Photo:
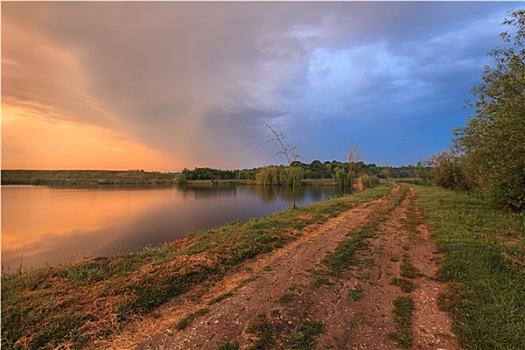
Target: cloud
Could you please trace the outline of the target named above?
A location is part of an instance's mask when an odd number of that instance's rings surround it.
[[[414,120],[424,115],[435,116],[438,109],[445,110],[465,97],[462,92],[475,83],[485,59],[484,55],[497,40],[498,26],[506,10],[516,7],[514,3],[368,2],[296,3],[220,2],[87,2],[6,3],[2,4],[4,102],[40,113],[50,119],[71,121],[119,131],[147,147],[171,156],[190,166],[247,167],[273,162],[266,140],[270,137],[264,124],[271,123],[302,145],[312,141],[303,137],[311,127],[341,127],[342,123],[408,118]],[[334,141],[327,136],[316,138],[315,146],[306,146],[306,159],[338,156],[329,150]],[[340,135],[339,143],[346,144],[351,135]],[[384,130],[379,129],[374,137],[384,137]]]

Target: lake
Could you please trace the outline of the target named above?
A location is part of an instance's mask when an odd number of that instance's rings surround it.
[[[85,257],[110,256],[181,238],[191,231],[220,225],[235,220],[245,220],[255,217],[261,217],[292,206],[293,200],[291,189],[287,187],[237,186],[193,186],[158,188],[97,188],[93,189],[57,188],[42,186],[1,186],[2,267],[4,273],[16,272],[20,265],[27,269],[48,264],[55,265],[76,260]],[[336,187],[301,187],[297,193],[298,205],[302,205],[336,196]]]

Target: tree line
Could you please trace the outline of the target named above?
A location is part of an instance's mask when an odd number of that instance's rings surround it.
[[[493,50],[488,54],[494,58],[494,65],[483,69],[480,85],[472,88],[470,92],[476,97],[475,101],[468,104],[475,113],[468,118],[465,126],[453,130],[454,139],[449,151],[437,154],[421,165],[423,170],[420,175],[424,180],[449,189],[468,189],[478,191],[489,201],[498,206],[514,212],[525,212],[525,8],[509,13],[503,24],[511,28],[499,35],[505,46]]]
[[[274,166],[237,170],[224,170],[205,167],[197,167],[192,170],[185,168],[181,173],[186,180],[256,180],[258,174],[262,171],[268,171],[267,168],[275,168],[276,172],[280,172],[287,167],[279,164],[279,166]],[[318,160],[315,160],[310,163],[304,163],[300,161],[293,161],[292,165],[301,169],[302,174],[301,179],[328,179],[335,180],[337,172],[341,172],[348,168],[348,163],[334,160],[322,162]],[[410,165],[397,167],[383,166],[379,166],[375,164],[368,164],[361,161],[355,163],[357,173],[364,173],[381,178],[392,178],[396,179],[409,178],[415,178],[417,174],[416,166]]]

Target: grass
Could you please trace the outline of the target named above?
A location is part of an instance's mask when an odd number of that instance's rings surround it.
[[[407,256],[405,256],[400,266],[400,274],[401,276],[406,278],[413,279],[419,276],[420,276],[420,274],[417,268],[409,261]]]
[[[328,274],[338,277],[342,277],[343,271],[348,269],[352,266],[358,265],[361,261],[355,256],[356,252],[368,248],[368,244],[367,239],[374,236],[373,232],[376,230],[380,223],[387,220],[392,210],[396,208],[406,196],[408,190],[408,186],[402,186],[399,191],[393,195],[389,196],[387,201],[376,210],[371,212],[367,218],[368,224],[364,227],[354,231],[350,231],[345,239],[340,242],[333,252],[326,255],[322,262],[328,269]],[[364,259],[364,266],[368,268],[372,267],[374,263],[372,259]]]
[[[358,285],[359,286],[354,287],[353,289],[349,290],[348,294],[350,298],[354,301],[359,301],[363,296],[364,291],[362,287]]]
[[[312,321],[303,321],[292,333],[287,340],[287,344],[290,349],[307,350],[314,349],[315,343],[315,337],[323,333],[326,327],[321,322],[317,320]]]
[[[234,341],[235,342],[229,342],[221,345],[215,350],[237,350],[239,349],[239,345],[238,342]]]
[[[446,258],[439,271],[438,278],[451,286],[449,292],[441,296],[440,301],[441,306],[452,314],[454,319],[454,329],[462,346],[471,349],[525,349],[525,216],[508,213],[494,208],[475,195],[429,187],[417,187],[416,192],[430,230],[434,236],[439,250]]]
[[[359,259],[355,257],[355,253],[359,250],[368,247],[368,242],[367,244],[366,239],[372,236],[365,231],[357,231],[348,238],[339,243],[333,252],[326,255],[322,262],[328,269],[330,274],[337,277],[341,277],[344,270],[359,263]]]
[[[389,334],[389,336],[400,348],[407,349],[411,348],[413,343],[411,326],[412,328],[412,322],[413,312],[415,308],[414,304],[414,300],[410,297],[399,297],[393,301],[394,307],[392,312],[394,317],[394,321],[396,325],[396,331]]]
[[[180,240],[135,252],[116,256],[83,260],[61,266],[41,268],[21,273],[2,275],[1,295],[2,321],[2,349],[23,349],[55,348],[66,344],[74,348],[83,348],[98,338],[106,338],[119,331],[134,315],[150,313],[167,300],[185,293],[195,286],[219,280],[239,266],[242,262],[279,248],[296,239],[307,225],[322,223],[359,203],[367,202],[385,195],[391,190],[392,185],[382,185],[355,195],[311,204],[294,210],[288,209],[260,219],[253,219],[243,222],[235,221],[223,226],[195,232]]]
[[[276,343],[275,338],[275,333],[273,327],[267,318],[266,314],[262,313],[257,315],[256,317],[249,322],[246,329],[246,333],[255,335],[258,339],[254,343],[254,344],[247,349],[251,350],[259,350],[272,349]]]
[[[185,329],[192,324],[196,317],[205,315],[209,312],[209,308],[204,308],[197,310],[197,311],[186,316],[177,322],[176,327],[177,330],[183,330]]]
[[[314,288],[318,288],[322,286],[329,286],[333,284],[328,278],[323,277],[319,277],[317,278],[311,282],[311,287]]]
[[[209,301],[208,300],[208,305],[212,305],[220,302],[232,296],[233,296],[233,292],[226,292],[214,298]]]
[[[406,293],[411,293],[413,290],[415,286],[414,282],[410,281],[409,279],[403,278],[393,278],[390,284],[393,285],[400,287],[401,290]]]
[[[278,301],[282,304],[286,304],[290,303],[295,300],[295,299],[297,295],[293,293],[285,293],[280,296]]]

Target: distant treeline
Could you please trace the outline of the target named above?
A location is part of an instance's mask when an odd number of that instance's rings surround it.
[[[194,168],[193,170],[185,169],[180,172],[149,172],[142,170],[114,171],[98,170],[1,170],[1,185],[25,184],[38,185],[77,186],[118,185],[169,185],[189,181],[218,181],[222,180],[246,182],[253,183],[256,179],[257,175],[262,168],[235,170],[225,170],[209,168]],[[293,166],[300,166],[303,171],[303,179],[324,179],[329,180],[334,178],[337,169],[345,168],[348,164],[336,161],[321,162],[316,160],[309,164],[300,162],[294,162]],[[416,167],[412,166],[393,167],[379,166],[358,162],[359,172],[374,175],[380,178],[416,178]]]
[[[165,185],[180,183],[182,179],[186,181],[195,181],[204,180],[211,181],[228,180],[255,181],[258,173],[262,168],[235,170],[226,170],[207,168],[196,168],[192,170],[185,169],[180,172],[165,172],[137,170],[118,171],[106,170],[2,170],[2,185],[38,185],[79,186],[114,185]],[[303,173],[303,179],[324,179],[328,180],[333,179],[337,170],[347,167],[346,163],[335,161],[323,163],[317,160],[310,163],[294,162],[294,166],[302,167]],[[392,167],[380,166],[358,162],[359,173],[364,173],[382,178],[390,177],[395,179],[416,177],[416,167],[412,166]]]
[[[186,169],[182,170],[182,174],[186,180],[255,180],[261,168],[246,169],[240,170],[222,170],[210,168],[196,168],[192,170]],[[292,165],[301,167],[303,171],[303,179],[334,179],[337,169],[346,169],[348,165],[345,163],[337,161],[328,161],[322,162],[317,159],[310,163],[303,163],[299,161],[295,161]],[[416,178],[416,167],[411,165],[399,167],[379,166],[372,164],[366,164],[360,161],[356,164],[358,173],[364,173],[382,178]],[[278,166],[283,168],[285,166]]]
[[[7,185],[20,184],[43,185],[70,186],[85,186],[108,185],[135,185],[158,184],[173,184],[176,173],[148,172],[141,170],[116,171],[96,170],[2,170],[1,185]]]

